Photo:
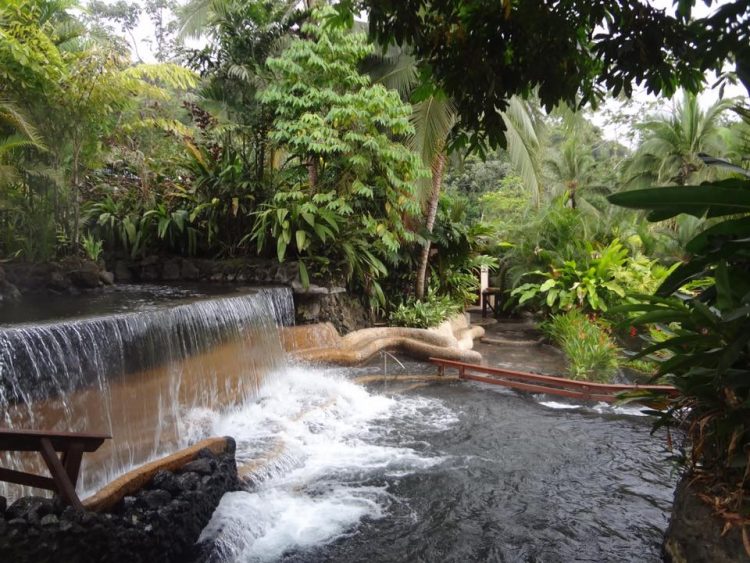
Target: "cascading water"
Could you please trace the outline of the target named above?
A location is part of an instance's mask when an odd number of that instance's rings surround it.
[[[46,323],[0,327],[0,407],[2,427],[29,428],[110,433],[114,438],[95,454],[85,456],[78,489],[88,491],[130,467],[183,446],[195,432],[184,413],[198,409],[218,409],[248,400],[256,391],[264,374],[279,369],[283,358],[277,327],[294,321],[290,289],[268,288],[237,296],[202,300],[137,312]],[[27,467],[35,462],[31,457],[5,454],[0,462],[7,467]],[[6,488],[0,494],[13,497],[24,491]]]
[[[210,435],[235,436],[239,471],[247,486],[243,491],[226,494],[201,536],[206,560],[213,563],[283,561],[305,562],[482,561],[657,561],[676,476],[664,461],[668,454],[649,433],[651,423],[636,410],[586,407],[470,383],[444,383],[419,387],[389,382],[364,387],[350,380],[353,376],[383,374],[383,357],[364,367],[336,371],[287,364],[276,328],[292,321],[291,293],[287,290],[263,290],[243,296],[203,300],[139,312],[53,323],[0,327],[0,405],[3,425],[111,432],[115,440],[96,455],[87,455],[82,490],[91,489],[125,469]],[[388,362],[388,373],[400,368],[405,375],[435,370],[416,362]],[[525,365],[539,360],[543,351],[535,347],[526,356],[513,359]]]
[[[589,407],[558,403],[472,383],[443,383],[419,387],[387,381],[367,388],[350,381],[354,370],[339,371],[291,367],[265,380],[256,398],[227,412],[202,413],[213,434],[231,434],[237,438],[239,471],[249,483],[247,490],[226,494],[201,536],[210,563],[317,562],[475,561],[660,562],[659,547],[667,521],[675,479],[661,444],[649,434],[650,422],[635,409],[625,411],[601,406]],[[424,367],[408,361],[406,374]],[[380,371],[381,360],[370,365],[370,373]]]

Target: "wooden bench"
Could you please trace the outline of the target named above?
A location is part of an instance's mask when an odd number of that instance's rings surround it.
[[[96,451],[107,439],[111,439],[110,435],[28,430],[0,429],[0,451],[33,452],[40,453],[50,473],[49,477],[0,467],[0,481],[44,489],[53,491],[67,504],[79,509],[83,508],[75,490],[83,453]],[[57,452],[62,454],[58,457]]]

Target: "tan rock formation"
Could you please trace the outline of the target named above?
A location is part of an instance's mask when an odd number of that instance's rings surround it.
[[[331,323],[295,326],[282,331],[282,341],[286,350],[301,360],[346,365],[353,365],[361,363],[383,350],[398,351],[418,359],[433,357],[469,362],[481,362],[481,354],[472,350],[474,339],[484,335],[484,328],[470,326],[465,315],[458,315],[433,328],[423,329],[396,327],[381,327],[358,330],[341,337]]]

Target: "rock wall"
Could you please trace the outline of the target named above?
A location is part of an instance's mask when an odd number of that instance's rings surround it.
[[[300,277],[297,262],[280,263],[276,260],[270,260],[251,258],[216,260],[191,258],[150,256],[140,260],[111,260],[107,263],[112,267],[116,283],[143,282],[177,282],[181,281],[198,282],[217,282],[259,284],[274,284],[291,285]]]
[[[6,508],[4,499],[0,498],[0,561],[18,563],[87,563],[98,561],[121,563],[189,562],[203,557],[195,543],[225,492],[239,490],[234,451],[234,440],[228,439],[224,453],[216,454],[207,448],[200,450],[195,458],[173,472],[164,470],[157,472],[144,488],[133,494],[125,497],[108,512],[78,511],[69,506],[64,508],[56,501],[38,497],[23,497]]]
[[[58,262],[34,263],[16,262],[4,264],[0,269],[0,306],[4,303],[18,300],[22,293],[43,293],[47,292],[62,293],[74,293],[84,290],[96,289],[105,285],[111,285],[114,281],[114,275],[104,269],[103,265],[92,261],[75,257],[70,257]]]
[[[325,287],[314,285],[304,289],[300,281],[298,263],[256,258],[243,258],[220,260],[175,257],[149,256],[140,260],[108,258],[106,265],[72,257],[59,262],[39,263],[9,263],[0,268],[0,305],[18,300],[23,293],[76,293],[116,283],[172,283],[189,282],[212,283],[233,283],[253,285],[273,284],[291,286],[295,296],[296,322],[300,324],[331,322],[343,335],[370,325],[370,316],[360,300],[341,287]]]
[[[723,535],[723,522],[713,515],[711,508],[697,496],[697,489],[689,484],[690,477],[686,475],[676,487],[673,509],[663,546],[663,558],[668,563],[736,563],[750,561],[750,556],[744,549],[740,529],[735,526]]]
[[[300,324],[311,324],[331,322],[340,334],[346,334],[367,327],[371,326],[370,317],[362,302],[354,296],[349,294],[342,288],[321,288],[311,287],[305,292],[296,287],[294,293],[295,315],[295,323]]]

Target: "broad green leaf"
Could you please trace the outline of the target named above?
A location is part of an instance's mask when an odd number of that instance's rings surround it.
[[[302,260],[299,260],[298,263],[299,270],[300,280],[304,288],[307,289],[310,284],[309,280],[309,276],[307,268],[305,264]]]
[[[661,221],[685,213],[698,217],[715,217],[750,212],[750,181],[744,180],[732,179],[723,181],[703,184],[699,186],[685,186],[652,188],[619,193],[608,196],[609,202],[620,206],[651,211],[648,217],[650,221]]]
[[[556,283],[555,279],[551,278],[546,281],[539,287],[539,291],[541,292],[545,292],[554,287]]]

